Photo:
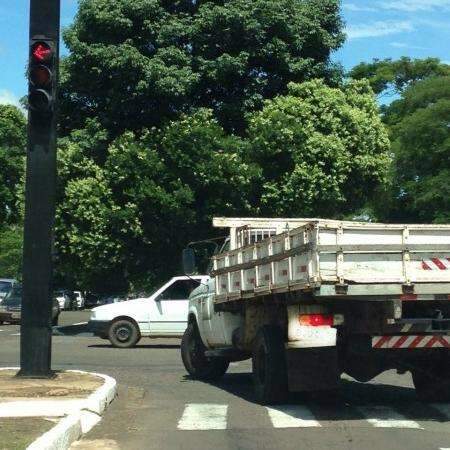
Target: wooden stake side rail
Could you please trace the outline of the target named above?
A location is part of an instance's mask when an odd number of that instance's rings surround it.
[[[280,292],[317,290],[323,285],[366,285],[367,295],[374,295],[370,285],[390,286],[385,295],[401,295],[403,285],[415,283],[433,283],[432,291],[438,294],[450,294],[444,291],[450,283],[450,226],[418,225],[391,226],[383,224],[343,224],[319,220],[270,237],[258,242],[213,257],[214,269],[212,273],[216,282],[216,302],[239,300]],[[340,295],[342,290],[332,288],[336,295]],[[427,270],[434,264],[437,270]],[[331,289],[325,289],[328,296]],[[356,289],[360,295],[362,289]],[[380,295],[379,288],[375,295]]]

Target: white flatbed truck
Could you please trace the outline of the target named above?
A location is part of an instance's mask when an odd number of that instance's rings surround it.
[[[212,257],[212,268],[209,279],[192,292],[189,301],[188,325],[182,341],[182,359],[187,370],[194,378],[214,380],[225,374],[230,362],[252,358],[255,394],[258,401],[267,404],[285,401],[289,392],[328,391],[336,389],[343,372],[360,381],[368,381],[387,369],[397,369],[399,373],[411,372],[418,397],[426,401],[450,401],[450,225],[398,225],[313,219],[214,218],[213,226],[229,229],[229,237],[221,251]],[[189,246],[182,254],[186,273],[195,273],[195,252]]]

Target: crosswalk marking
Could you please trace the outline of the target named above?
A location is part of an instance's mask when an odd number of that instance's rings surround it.
[[[268,407],[266,408],[274,428],[283,428],[306,427],[321,427],[320,423],[315,418],[309,409],[300,405],[282,405],[277,407]]]
[[[183,430],[223,430],[227,428],[227,415],[228,405],[216,404],[186,404],[183,414],[178,424],[178,429]]]
[[[358,408],[367,419],[365,420],[377,428],[404,428],[423,429],[420,424],[412,420],[410,420],[405,417],[391,408],[382,406],[370,406],[366,407],[362,407]]]
[[[181,418],[178,423],[178,430],[224,430],[229,427],[228,420],[228,414],[229,412],[227,404],[204,404],[190,403],[185,405]],[[278,405],[280,406],[265,407],[264,410],[268,415],[273,427],[278,429],[291,428],[321,427],[323,426],[308,406],[302,405]],[[417,421],[409,419],[391,407],[387,406],[370,405],[355,407],[360,417],[372,426],[376,428],[388,428],[425,429]],[[446,417],[450,419],[450,404],[432,404],[432,406]],[[237,411],[233,410],[235,415]]]

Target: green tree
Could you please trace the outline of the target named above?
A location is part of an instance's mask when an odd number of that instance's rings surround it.
[[[151,285],[180,271],[180,250],[191,240],[204,237],[209,234],[212,214],[240,213],[249,209],[249,194],[256,171],[251,165],[243,162],[241,156],[244,143],[240,138],[227,135],[209,110],[200,110],[171,123],[160,130],[152,129],[137,135],[128,131],[107,146],[103,157],[96,159],[96,150],[104,152],[105,133],[92,121],[88,130],[74,132],[70,138],[62,141],[59,154],[60,194],[57,216],[57,245],[62,276],[67,279],[74,275],[76,282],[84,287],[102,290],[127,287],[129,283],[136,286]]]
[[[393,102],[386,111],[385,119],[391,130],[392,147],[395,158],[389,190],[380,197],[377,206],[378,215],[383,219],[404,222],[450,222],[450,189],[448,181],[450,174],[450,76],[445,77],[433,77],[413,84],[405,90],[400,100]]]
[[[226,130],[241,132],[245,129],[244,114],[261,107],[264,99],[286,92],[287,83],[291,81],[299,82],[316,77],[323,77],[331,82],[340,81],[340,70],[330,62],[330,53],[340,47],[344,40],[338,0],[218,0],[202,1],[110,0],[80,0],[79,8],[74,24],[65,31],[64,40],[71,53],[63,62],[61,80],[62,114],[61,129],[65,132],[84,127],[86,119],[94,118],[115,137],[128,130],[134,131],[157,126],[184,113],[191,113],[193,108],[204,107],[210,108]]]
[[[379,60],[375,59],[370,63],[363,62],[351,69],[348,75],[353,79],[368,79],[372,88],[376,94],[390,95],[401,94],[412,83],[434,76],[441,76],[450,75],[450,65],[444,64],[438,58],[412,59],[407,57],[403,57],[398,60],[387,59]]]
[[[251,118],[249,130],[249,158],[257,163],[262,169],[263,177],[260,194],[259,210],[262,215],[289,216],[314,216],[339,218],[362,207],[380,184],[384,182],[390,161],[388,155],[389,143],[387,134],[379,116],[379,111],[372,92],[367,82],[361,81],[348,83],[341,89],[328,87],[321,79],[299,84],[289,84],[289,94],[266,102],[264,109]]]
[[[26,142],[26,123],[24,115],[17,107],[10,105],[0,105],[0,224],[11,223],[17,223],[20,219],[19,209],[18,204],[20,200],[17,195],[23,179]]]
[[[21,227],[15,226],[9,226],[1,229],[0,232],[0,271],[1,277],[12,278],[21,278],[22,262],[22,251],[23,239]]]

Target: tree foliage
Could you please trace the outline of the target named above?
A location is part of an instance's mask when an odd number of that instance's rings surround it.
[[[19,200],[17,194],[20,189],[20,185],[23,179],[25,151],[26,145],[25,118],[23,114],[17,107],[10,105],[0,105],[0,224],[11,223],[17,223],[20,219],[19,209],[18,204]]]
[[[128,131],[107,145],[104,157],[96,161],[94,148],[99,148],[99,154],[104,151],[104,134],[95,123],[91,123],[89,145],[84,147],[86,131],[73,133],[71,138],[63,140],[60,150],[60,196],[57,217],[57,243],[62,270],[67,275],[74,274],[78,282],[102,289],[127,286],[128,281],[135,285],[147,285],[179,271],[179,253],[188,241],[205,236],[210,229],[212,214],[238,214],[248,210],[251,181],[256,175],[255,169],[240,158],[243,142],[238,138],[226,134],[208,109],[199,111],[168,124],[165,128],[148,130],[139,135]]]
[[[62,131],[84,128],[86,119],[95,117],[106,130],[117,136],[128,130],[134,131],[159,125],[199,107],[210,108],[226,130],[241,132],[245,129],[244,114],[261,107],[264,99],[286,92],[287,82],[300,81],[322,76],[331,82],[339,81],[339,69],[330,63],[330,52],[340,47],[344,40],[338,0],[234,0],[225,2],[221,0],[172,1],[158,0],[81,0],[75,22],[64,32],[64,40],[71,53],[63,62],[61,81],[62,107]]]
[[[338,218],[363,206],[378,185],[385,180],[389,164],[388,150],[389,146],[388,138],[380,119],[373,94],[367,82],[352,82],[340,89],[327,87],[323,81],[316,80],[300,84],[289,84],[289,94],[266,102],[264,109],[250,120],[249,137],[250,158],[261,166],[263,174],[260,195],[260,210],[263,215],[286,216],[318,216],[330,218]]]
[[[447,180],[450,174],[450,76],[445,77],[434,77],[415,83],[406,89],[400,100],[396,101],[387,109],[385,119],[390,128],[395,158],[390,189],[383,199],[383,204],[378,206],[378,213],[382,218],[404,222],[450,222],[450,188]]]
[[[434,76],[441,76],[450,75],[450,66],[441,62],[438,58],[412,59],[408,57],[403,57],[398,60],[386,59],[380,60],[376,59],[369,63],[362,62],[350,70],[349,75],[353,80],[368,79],[372,88],[376,94],[386,94],[391,95],[396,94],[400,94],[413,83]]]
[[[0,271],[1,277],[10,278],[21,278],[22,262],[22,251],[23,239],[21,226],[8,226],[0,229]]]

